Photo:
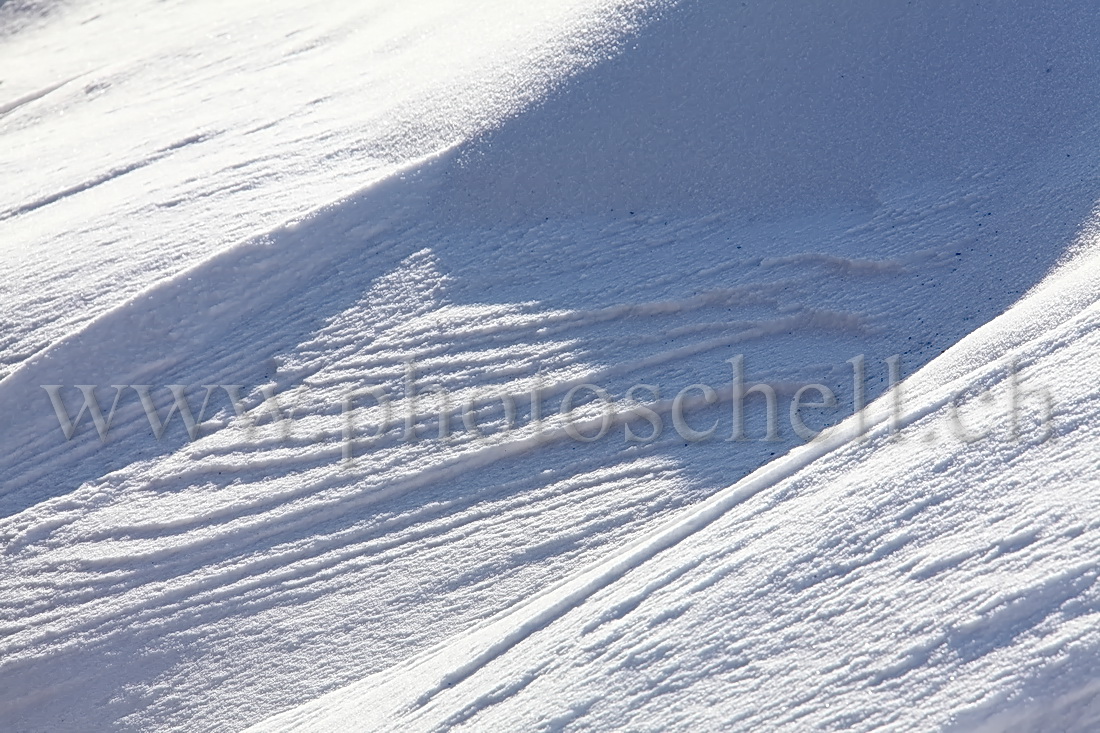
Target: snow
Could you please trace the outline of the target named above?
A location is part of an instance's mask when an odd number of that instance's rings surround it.
[[[418,3],[415,9],[397,3],[365,2],[345,10],[300,3],[130,2],[123,4],[92,1],[50,7],[46,19],[6,38],[3,42],[0,126],[6,145],[1,169],[4,272],[5,373],[22,360],[148,286],[244,239],[338,199],[420,157],[479,134],[611,46],[634,22],[615,0],[587,3],[571,0],[540,3]]]
[[[908,385],[923,390],[919,406],[894,423],[889,398],[875,403],[863,420],[855,416],[807,446],[792,451],[606,559],[424,656],[271,719],[256,730],[337,730],[390,725],[404,729],[564,727],[577,720],[587,726],[653,729],[712,727],[941,728],[956,724],[967,730],[994,712],[992,729],[1048,730],[1049,713],[1063,715],[1059,730],[1091,730],[1096,720],[1095,662],[1097,609],[1096,469],[1093,447],[1098,370],[1089,355],[1097,348],[1100,308],[1092,304],[1054,329],[947,385],[925,385],[918,374]],[[960,395],[1006,392],[1010,378],[1032,387],[1037,380],[1061,398],[1053,438],[1012,440],[1001,411],[982,411]],[[927,438],[957,431],[953,409],[967,411],[975,442]],[[984,336],[970,336],[962,346],[988,345],[991,334],[1015,336],[1010,326],[996,319]],[[1095,294],[1097,255],[1082,264]],[[1079,272],[1057,285],[1081,287]],[[940,359],[954,362],[955,349]]]
[[[0,56],[0,264],[3,274],[0,410],[0,727],[13,730],[670,729],[762,728],[1091,730],[1097,704],[1096,482],[1098,234],[1095,84],[1100,13],[1091,2],[934,8],[862,2],[837,7],[725,2],[368,2],[346,8],[293,4],[89,3],[4,3]],[[764,381],[776,391],[778,439],[765,441],[764,399],[746,398],[745,441],[734,441],[737,363],[747,386]],[[802,415],[816,439],[797,436],[787,408],[808,384]],[[75,417],[83,395],[97,398],[104,421]],[[194,415],[171,415],[174,394]],[[824,389],[836,406],[811,408]]]

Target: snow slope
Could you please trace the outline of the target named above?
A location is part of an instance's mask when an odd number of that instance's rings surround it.
[[[1100,715],[1096,681],[1100,617],[1095,448],[1100,376],[1094,356],[1100,345],[1100,254],[1095,247],[1016,308],[1061,310],[1061,322],[1028,341],[1009,311],[905,383],[916,406],[897,417],[889,398],[820,436],[567,580],[422,657],[271,719],[254,730],[613,728],[645,730],[734,728],[829,729],[1093,730]],[[1004,400],[1011,389],[1034,393],[1020,405],[1018,437],[1004,414]],[[968,349],[995,351],[1020,338],[1025,341],[976,369],[965,363]],[[1048,426],[1039,390],[1059,398]],[[980,395],[995,395],[1002,404],[987,405]],[[959,377],[944,384],[942,375],[957,370]]]
[[[414,7],[375,0],[340,9],[313,3],[126,2],[10,2],[3,5],[0,25],[18,29],[0,43],[0,132],[5,138],[0,167],[0,231],[3,235],[3,340],[0,344],[0,376],[51,343],[148,286],[242,240],[337,199],[415,159],[483,131],[610,49],[637,21],[637,11],[618,1],[419,3]]]
[[[366,4],[338,12],[291,4],[210,12],[202,4],[63,5],[2,40],[0,55],[36,61],[3,78],[5,284],[0,477],[0,722],[12,730],[239,729],[277,714],[265,726],[602,727],[971,725],[1005,709],[1016,723],[1055,707],[1082,727],[1091,709],[1091,438],[1096,162],[1097,9],[1086,2],[949,9],[856,2],[842,9],[701,0],[680,3]],[[786,425],[768,442],[760,402],[749,407],[747,441],[730,443],[731,359],[741,354],[749,381],[769,381],[784,403],[805,383],[827,384],[841,405],[810,421],[816,428],[844,420],[856,399],[849,359],[865,355],[868,398],[885,391],[888,356],[901,355],[907,432],[925,436],[960,390],[1004,389],[1013,358],[1024,386],[1055,394],[1055,440],[964,440],[852,439],[853,419],[808,446]],[[197,413],[207,385],[240,385],[243,411],[260,418],[265,386],[292,419],[247,424],[222,388],[212,390],[206,424],[192,441],[178,415],[156,439],[134,387],[123,388],[105,443],[87,418],[66,441],[44,385],[56,385],[72,417],[88,384],[107,413],[119,385],[144,385],[163,418],[178,384]],[[613,394],[619,414],[604,439],[577,441],[556,411],[571,388],[593,382]],[[719,426],[712,440],[686,441],[671,428],[672,397],[697,382],[715,387],[715,405],[693,393],[688,423]],[[665,431],[653,442],[628,443],[624,429],[649,432],[627,388],[655,385]],[[457,406],[507,395],[517,404],[517,428],[503,431],[499,406],[480,411],[488,437],[474,435]],[[383,436],[368,437],[386,412],[363,394],[340,412],[351,391],[383,388],[397,416]],[[881,432],[890,415],[888,398],[866,420]],[[1073,674],[1032,670],[1049,655]],[[1047,275],[1073,250],[1081,258],[1050,280]],[[532,417],[531,392],[544,404],[541,424]]]

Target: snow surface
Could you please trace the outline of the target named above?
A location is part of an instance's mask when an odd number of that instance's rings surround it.
[[[1100,7],[1091,2],[984,6],[690,2],[364,2],[348,8],[300,4],[10,2],[0,5],[0,220],[3,278],[0,402],[0,727],[12,730],[466,729],[828,729],[1091,730],[1100,714],[1097,464],[1100,253],[1096,213]],[[731,442],[732,359],[741,354],[747,381],[771,383],[785,408],[803,384],[826,384],[840,405],[806,421],[829,429],[807,444],[784,419],[777,440],[765,442],[762,403],[749,406],[746,441]],[[571,389],[590,382],[608,390],[619,413],[601,440],[577,441],[557,409]],[[208,385],[240,385],[241,405],[212,388],[206,424],[192,439],[178,415],[154,438],[139,387],[166,416],[175,384],[197,412]],[[119,399],[106,442],[86,415],[67,441],[44,385],[56,385],[70,417],[90,384],[105,413]],[[687,423],[719,426],[712,440],[685,440],[671,427],[676,393],[700,382],[715,387],[713,405],[693,390]],[[626,390],[638,383],[660,388],[651,405],[666,429],[650,443],[625,440],[649,429]],[[369,438],[386,410],[364,393],[341,412],[349,392],[374,387],[390,395],[394,427]],[[862,354],[870,408],[855,416],[851,361]],[[480,401],[484,436],[470,430],[457,405]],[[516,428],[503,430],[502,394],[516,403]],[[893,354],[907,381],[885,396]],[[263,388],[292,419],[271,420]],[[1013,421],[1001,407],[1013,393],[1024,396]],[[582,432],[600,426],[589,404]]]

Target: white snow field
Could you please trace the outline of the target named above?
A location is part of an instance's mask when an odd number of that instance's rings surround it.
[[[353,4],[8,0],[0,4],[0,692],[0,731],[245,730],[1094,730],[1100,727],[1100,79],[1100,5],[1088,1],[979,3],[646,1],[369,0]],[[775,390],[774,426],[765,395],[741,392],[759,382]]]

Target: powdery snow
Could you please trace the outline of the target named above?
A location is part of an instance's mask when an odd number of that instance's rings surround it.
[[[9,31],[0,42],[1,267],[5,268],[0,393],[0,725],[11,730],[435,729],[1000,728],[1090,730],[1096,698],[1095,473],[1097,268],[1095,209],[1099,10],[1089,3],[938,9],[864,2],[834,8],[699,0],[693,2],[367,3],[346,9],[297,4],[128,3],[4,4]],[[768,441],[762,399],[747,404],[745,441],[733,441],[736,364],[746,381],[774,387],[782,420]],[[812,431],[834,425],[807,444],[787,418],[790,401],[809,383],[829,388],[838,404],[802,414]],[[616,414],[604,423],[587,385],[603,389]],[[101,431],[78,407],[88,395],[102,407]],[[195,423],[169,411],[174,394],[189,404]],[[580,406],[571,424],[559,410],[574,397]]]
[[[918,407],[897,415],[889,395],[857,416],[678,516],[636,542],[506,613],[415,660],[268,720],[254,730],[436,729],[623,728],[653,730],[741,727],[877,729],[1050,730],[1092,731],[1097,720],[1098,576],[1096,425],[1100,372],[1092,355],[1100,345],[1100,310],[1094,302],[1044,334],[943,386],[919,374],[905,386],[919,390]],[[1063,288],[1096,297],[1099,256],[1093,252],[1062,273],[1032,299],[1057,306]],[[940,368],[958,367],[959,354],[1019,337],[1010,312],[941,357]],[[1009,391],[1032,392],[1016,417],[1029,428],[1018,441],[1003,413]],[[1059,407],[1046,416],[1041,389],[1059,397]],[[1000,398],[994,410],[984,395]]]

